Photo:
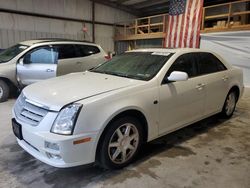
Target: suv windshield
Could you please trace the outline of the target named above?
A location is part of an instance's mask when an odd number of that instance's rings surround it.
[[[26,49],[28,48],[28,46],[19,44],[16,45],[11,47],[5,50],[0,53],[0,63],[3,63],[9,61],[16,56]]]
[[[108,74],[113,75],[130,78],[142,80],[149,80],[153,78],[159,71],[162,67],[168,60],[173,54],[174,53],[162,52],[129,52],[118,56],[116,56],[112,59],[91,70],[91,72],[94,72]]]

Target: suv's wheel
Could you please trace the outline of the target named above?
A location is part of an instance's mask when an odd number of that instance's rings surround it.
[[[234,113],[237,101],[237,96],[236,92],[232,90],[232,91],[229,92],[225,101],[222,112],[223,117],[228,118],[230,118],[233,114]]]
[[[137,119],[133,117],[122,117],[112,122],[101,141],[97,158],[97,162],[103,167],[109,169],[118,169],[123,167],[127,165],[134,159],[137,154],[142,142],[143,135],[141,123]]]
[[[0,80],[0,102],[3,102],[7,100],[9,96],[9,88],[7,84],[2,80]]]

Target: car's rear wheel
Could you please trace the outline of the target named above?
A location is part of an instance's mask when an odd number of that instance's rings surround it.
[[[9,86],[6,84],[7,83],[2,80],[0,80],[0,102],[4,102],[7,101],[7,100],[9,96],[9,90],[10,92]]]
[[[223,117],[228,118],[230,118],[233,114],[234,113],[237,101],[237,96],[236,92],[232,90],[232,91],[229,92],[225,101],[222,112]]]
[[[98,162],[103,168],[112,169],[118,169],[126,166],[134,159],[137,154],[142,142],[143,135],[141,123],[137,119],[133,117],[122,117],[112,122],[106,131],[100,146],[100,150],[98,153]]]

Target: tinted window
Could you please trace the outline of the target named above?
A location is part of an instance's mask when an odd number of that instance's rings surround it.
[[[93,72],[94,72],[113,75],[117,76],[137,79],[144,80],[149,80],[155,76],[172,55],[172,53],[163,53],[141,52],[129,52],[122,55],[115,56],[115,57],[110,60],[91,70]]]
[[[48,47],[41,47],[43,48],[38,48],[27,53],[24,57],[24,63],[27,64],[31,64],[29,63],[36,64],[53,64],[57,63],[58,54],[57,52],[52,49],[54,48]]]
[[[58,45],[54,46],[57,50],[59,54],[58,60],[59,59],[63,59],[76,58],[77,56],[75,48],[75,46],[70,44],[66,44],[64,45]]]
[[[168,71],[167,76],[168,76],[174,71],[180,71],[185,72],[187,73],[189,77],[193,77],[197,75],[196,57],[195,54],[191,53],[187,54],[184,54],[177,58]]]
[[[212,73],[220,71],[226,70],[226,68],[220,60],[212,54],[210,53],[198,53],[198,57],[199,73],[200,75]]]
[[[78,56],[81,57],[89,56],[90,55],[99,53],[100,51],[98,47],[89,45],[76,45],[77,51]]]

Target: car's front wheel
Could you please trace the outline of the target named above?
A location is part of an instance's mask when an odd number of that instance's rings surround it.
[[[222,112],[223,117],[228,118],[230,118],[233,114],[234,113],[237,101],[237,96],[236,92],[232,90],[232,91],[229,92],[225,101]]]
[[[0,103],[3,102],[4,102],[8,99],[9,95],[9,86],[6,84],[7,83],[2,80],[0,80]]]
[[[141,145],[143,136],[142,127],[140,122],[136,118],[126,116],[128,117],[123,117],[116,120],[112,122],[106,131],[104,136],[100,144],[100,149],[98,152],[98,163],[103,167],[109,169],[118,169],[124,167],[130,163],[135,157]]]

